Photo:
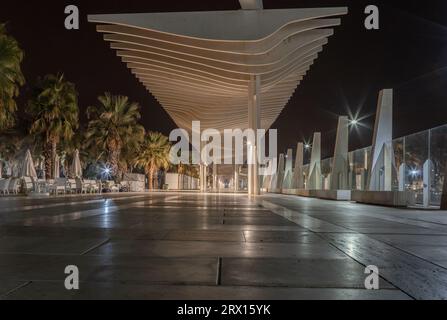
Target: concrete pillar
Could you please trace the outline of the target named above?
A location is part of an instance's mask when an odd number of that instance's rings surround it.
[[[333,174],[329,173],[326,178],[326,180],[325,178],[326,184],[324,188],[326,190],[331,190],[332,175]]]
[[[348,165],[349,169],[348,176],[348,190],[356,190],[357,186],[356,185],[356,176],[354,160],[354,153],[352,152],[350,153],[348,153]]]
[[[199,189],[202,193],[203,190],[202,187],[203,175],[203,171],[201,163],[199,166]]]
[[[284,154],[280,154],[279,159],[278,167],[277,171],[276,180],[275,178],[276,185],[275,187],[276,191],[280,191],[282,188],[284,179],[285,167],[285,158]]]
[[[260,97],[261,89],[261,79],[259,75],[252,75],[250,79],[248,91],[248,118],[249,122],[248,127],[256,132],[260,127],[261,101]],[[252,141],[251,150],[249,145],[249,151],[253,160],[255,160],[256,164],[248,164],[248,183],[249,195],[260,195],[259,174],[259,170],[257,162],[257,150],[256,141]]]
[[[272,175],[270,179],[270,184],[268,189],[272,192],[276,192],[275,191],[277,188],[277,183],[279,171],[279,159],[274,159],[270,161],[277,161],[276,166],[276,171],[272,173]]]
[[[217,164],[213,163],[213,189],[214,191],[218,191],[218,181],[217,168]]]
[[[423,169],[423,204],[425,208],[431,207],[430,206],[431,200],[431,196],[432,176],[432,172],[433,164],[431,160],[427,160],[424,164]]]
[[[235,165],[234,168],[234,191],[237,192],[239,191],[239,165]]]
[[[349,128],[349,119],[346,115],[341,117],[339,117],[337,133],[335,149],[334,153],[332,171],[330,181],[330,190],[348,190],[348,168]]]
[[[307,184],[307,190],[321,190],[321,184],[322,180],[321,175],[321,133],[315,133],[314,135],[312,149],[311,159],[309,171],[309,176]]]
[[[203,173],[203,166],[201,163],[199,166],[199,188],[201,192],[205,191],[203,189],[203,178],[204,180]]]
[[[206,193],[208,190],[209,185],[208,184],[208,179],[209,169],[208,165],[205,165],[204,168],[204,188]]]
[[[205,143],[201,141],[198,147],[200,148],[199,152],[200,156],[199,178],[200,180],[199,182],[201,194],[207,192],[207,166],[202,160],[202,152],[204,148],[205,144]],[[193,130],[193,135],[197,135],[200,137],[202,132],[198,131],[197,132]]]
[[[248,196],[252,196],[254,191],[253,190],[254,187],[253,182],[253,165],[248,164],[247,181]],[[248,158],[252,157],[253,151],[252,151],[253,146],[249,145],[247,149],[248,150],[248,154],[247,156]]]
[[[251,197],[252,196],[260,195],[260,187],[258,170],[257,153],[257,147],[255,146],[249,146],[248,150],[251,155],[251,159],[253,160],[253,164],[252,165],[248,165],[248,193]]]
[[[260,195],[260,187],[259,170],[257,152],[257,146],[254,146],[253,149],[253,157],[255,161],[255,163],[253,167],[253,195],[258,196],[256,195]]]
[[[297,146],[297,149],[295,163],[295,167],[293,177],[292,189],[304,189],[303,167],[304,157],[304,145],[301,141]]]
[[[271,180],[273,176],[272,167],[273,169],[273,160],[271,159],[267,161],[267,167],[264,171],[270,174],[264,176],[262,180],[261,185],[264,190],[270,190]]]
[[[370,156],[368,152],[368,149],[364,149],[364,162],[363,167],[360,171],[360,183],[357,187],[357,190],[361,190],[365,191],[369,189],[368,184],[368,175],[369,177],[368,170],[369,166]]]
[[[357,190],[361,190],[364,191],[368,189],[367,186],[367,181],[368,177],[367,170],[365,169],[361,169],[360,172],[359,176],[358,183],[356,183]],[[357,181],[357,178],[356,179]]]
[[[371,156],[371,160],[368,172],[368,190],[373,191],[392,191],[392,175],[394,164],[394,155],[392,143],[393,119],[393,89],[386,89],[381,91],[380,90],[376,117]]]
[[[206,170],[206,165],[202,164],[200,166],[200,188],[201,192],[206,192],[207,187],[206,184],[206,174],[207,168]]]
[[[292,149],[288,149],[287,153],[285,169],[286,174],[287,172],[291,172],[293,169],[293,151]]]
[[[368,149],[364,149],[364,170],[367,171],[369,167],[370,155],[369,157]]]
[[[283,184],[282,189],[292,189],[293,171],[293,151],[292,149],[288,149],[286,160],[286,163],[284,176],[284,180]]]
[[[206,192],[208,191],[208,165],[204,165],[203,168],[203,178],[204,176],[203,183],[203,191]]]

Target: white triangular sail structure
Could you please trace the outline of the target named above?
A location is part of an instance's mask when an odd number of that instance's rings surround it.
[[[380,90],[373,139],[373,143],[371,153],[371,160],[369,166],[368,187],[369,191],[392,191],[393,179],[396,170],[395,163],[392,139],[393,127],[393,89],[385,89],[381,91]]]
[[[295,167],[293,173],[293,180],[292,189],[300,189],[298,190],[304,189],[303,165],[304,163],[304,144],[300,141],[297,146],[297,149],[295,163]]]
[[[281,191],[283,184],[285,172],[285,156],[284,154],[280,154],[278,162],[278,165],[277,172],[274,177],[272,181],[273,185],[271,189],[275,192],[281,192]]]
[[[27,177],[31,177],[32,178],[37,179],[37,174],[35,169],[34,164],[30,150],[27,150],[25,157],[21,165],[21,169],[19,174],[19,178]]]
[[[320,190],[322,186],[321,165],[321,133],[317,132],[314,135],[312,147],[311,160],[309,170],[309,177],[307,182],[307,186],[306,186],[308,190]]]
[[[292,189],[293,171],[293,151],[292,149],[288,149],[285,167],[284,180],[282,187],[282,189]]]
[[[333,160],[331,176],[330,182],[331,190],[348,190],[348,172],[349,162],[348,158],[349,148],[349,118],[346,116],[339,117],[337,132],[336,142]]]

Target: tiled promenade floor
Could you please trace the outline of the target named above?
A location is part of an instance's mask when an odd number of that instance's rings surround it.
[[[285,196],[267,195],[251,202],[246,195],[159,194],[63,197],[48,199],[0,198],[0,299],[358,299],[410,299],[447,298],[447,212],[405,210]],[[378,265],[381,274],[380,291],[364,290],[365,270],[366,265]],[[69,264],[80,268],[80,291],[67,291],[64,286],[65,268]]]

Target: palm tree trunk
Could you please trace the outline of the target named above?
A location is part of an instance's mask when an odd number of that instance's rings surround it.
[[[63,164],[66,176],[72,178],[76,178],[72,175],[70,167],[69,162],[68,160],[65,160]]]
[[[154,188],[154,183],[153,179],[154,175],[154,170],[152,167],[149,171],[149,190],[153,190]]]
[[[57,150],[57,144],[55,140],[54,139],[51,143],[51,155],[52,169],[51,176],[55,175],[54,174],[54,171],[56,162]],[[53,177],[53,179],[55,178],[57,177]]]
[[[120,153],[121,151],[119,146],[115,143],[111,143],[111,145],[109,147],[110,152],[109,155],[109,162],[111,169],[112,175],[116,177],[117,176],[119,175],[119,165]]]
[[[53,175],[52,164],[53,164],[52,155],[52,144],[49,142],[47,142],[45,146],[43,154],[45,159],[45,176],[47,180],[50,179],[52,179]]]

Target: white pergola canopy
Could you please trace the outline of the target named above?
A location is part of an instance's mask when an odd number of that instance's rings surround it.
[[[290,9],[262,10],[262,0],[241,0],[242,8],[248,10],[204,12],[123,14],[111,15],[91,15],[88,20],[98,24],[97,28],[129,69],[163,106],[179,127],[190,130],[192,121],[200,120],[203,128],[213,128],[218,130],[239,128],[244,129],[249,126],[247,106],[249,86],[254,76],[260,77],[260,126],[268,130],[279,115],[333,33],[332,27],[340,25],[340,19],[333,17],[347,14],[347,8]]]

